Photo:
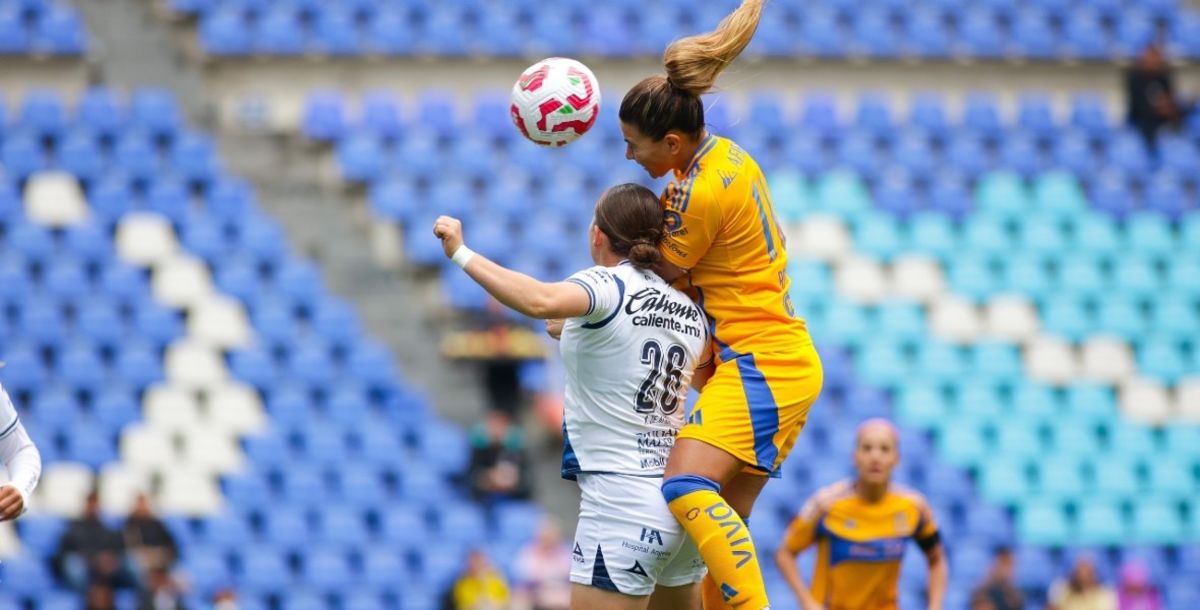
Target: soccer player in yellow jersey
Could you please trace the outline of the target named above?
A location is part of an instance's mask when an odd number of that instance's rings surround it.
[[[669,458],[662,490],[671,510],[698,547],[710,571],[703,588],[705,609],[732,608],[758,610],[769,607],[757,556],[744,522],[768,477],[775,476],[794,443],[823,384],[822,367],[805,325],[788,297],[787,254],[764,175],[752,156],[733,142],[706,131],[701,96],[712,88],[718,75],[750,42],[761,16],[763,0],[746,0],[712,32],[675,41],[664,52],[665,75],[652,76],[636,84],[625,96],[618,112],[629,157],[656,178],[672,174],[674,179],[661,197],[669,234],[661,250],[666,262],[655,269],[660,275],[689,289],[708,316],[714,337],[715,367]]]
[[[803,610],[894,610],[898,608],[898,583],[902,557],[909,540],[915,541],[927,558],[929,569],[928,606],[929,610],[940,610],[949,575],[937,525],[926,501],[920,494],[889,482],[899,459],[898,437],[894,426],[886,420],[874,419],[863,422],[858,431],[854,456],[857,478],[836,483],[820,490],[807,501],[788,529],[783,543],[776,553],[776,564],[795,593]],[[812,546],[817,546],[817,562],[811,588],[806,587],[796,566],[797,555]]]

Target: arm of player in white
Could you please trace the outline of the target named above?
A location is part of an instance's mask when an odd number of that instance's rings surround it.
[[[591,297],[583,286],[570,282],[543,282],[521,273],[503,267],[481,255],[475,253],[465,246],[461,221],[442,215],[435,223],[434,234],[441,240],[445,254],[463,268],[466,273],[502,304],[529,317],[539,319],[572,318],[586,315],[592,307]]]
[[[0,487],[0,520],[10,520],[22,514],[28,507],[28,499],[36,487],[40,476],[42,466],[40,453],[20,421],[10,399],[5,391],[0,387],[0,421],[5,423],[4,428],[0,430],[0,460],[4,463],[9,474],[10,481]]]

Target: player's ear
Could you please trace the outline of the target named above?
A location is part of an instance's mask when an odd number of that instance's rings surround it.
[[[675,132],[668,132],[663,139],[668,150],[671,155],[677,155],[682,148],[683,143],[679,134]]]

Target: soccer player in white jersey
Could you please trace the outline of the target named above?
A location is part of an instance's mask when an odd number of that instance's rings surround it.
[[[465,247],[461,222],[443,215],[433,227],[447,255],[501,303],[528,316],[543,320],[564,319],[560,347],[567,374],[565,393],[563,477],[579,482],[582,497],[571,571],[573,609],[630,610],[698,607],[698,584],[705,570],[697,550],[667,507],[659,490],[667,458],[683,421],[684,402],[700,359],[709,359],[707,323],[702,311],[688,296],[670,286],[650,270],[659,260],[665,225],[658,199],[648,188],[625,183],[607,190],[597,202],[588,241],[595,266],[579,272],[562,282],[545,283],[500,266]]]
[[[0,386],[0,462],[4,463],[9,475],[9,482],[0,485],[0,521],[12,520],[21,515],[28,507],[28,497],[36,487],[41,473],[41,458],[40,453],[26,432],[13,404],[6,391]]]

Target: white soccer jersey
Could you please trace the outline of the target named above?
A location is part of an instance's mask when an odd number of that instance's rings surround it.
[[[28,497],[34,490],[39,480],[41,469],[41,458],[39,452],[22,425],[17,412],[7,392],[0,386],[0,461],[7,469],[9,479],[7,483],[17,488],[25,499],[25,507],[28,508]]]
[[[583,286],[589,294],[591,305],[586,316],[566,320],[559,345],[567,375],[564,405],[564,448],[562,475],[571,480],[579,473],[611,473],[644,476],[662,476],[668,456],[683,423],[685,402],[696,363],[708,361],[708,322],[702,310],[683,293],[671,287],[657,275],[624,262],[615,267],[593,267],[577,273],[566,280]]]

